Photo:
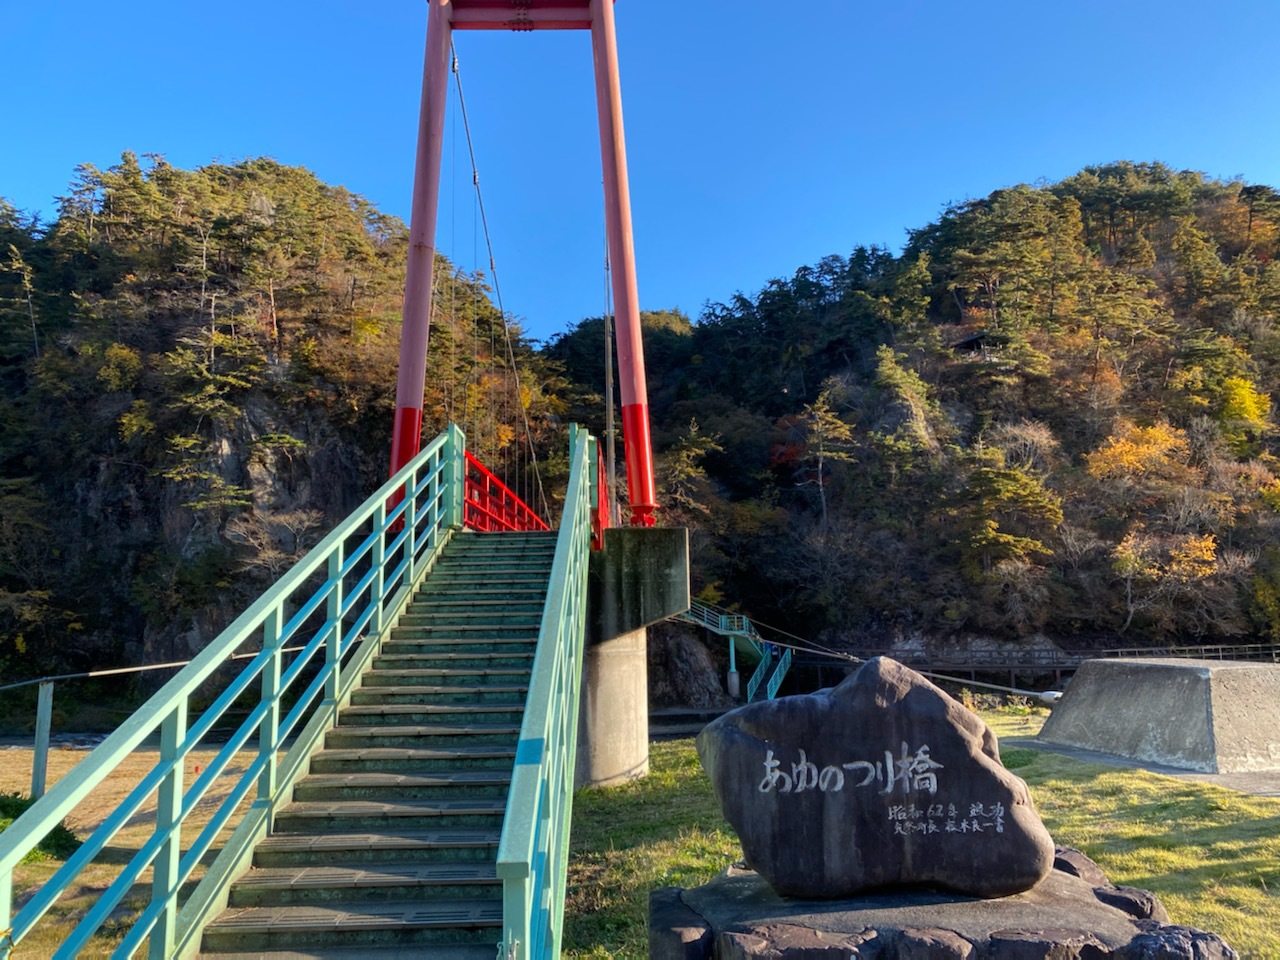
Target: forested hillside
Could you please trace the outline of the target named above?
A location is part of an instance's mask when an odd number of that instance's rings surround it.
[[[1042,632],[1067,646],[1280,636],[1280,473],[1271,404],[1280,387],[1280,196],[1273,190],[1145,163],[1092,167],[1056,185],[1014,187],[947,209],[937,221],[914,231],[901,255],[863,246],[796,271],[757,293],[709,305],[695,324],[675,313],[649,315],[647,347],[655,435],[662,450],[667,518],[695,526],[696,589],[799,633],[875,645],[910,632],[937,639],[971,634],[1016,638]],[[576,406],[589,421],[598,408],[600,320],[584,322],[547,349],[583,387]]]
[[[128,154],[110,170],[80,167],[53,224],[38,225],[0,201],[0,676],[12,677],[59,669],[181,659],[203,646],[249,600],[386,478],[408,231],[403,224],[308,172],[261,159],[188,171]],[[479,455],[505,473],[524,402],[539,433],[548,429],[539,360],[517,334],[509,352],[482,277],[463,274],[441,258],[424,430],[431,437],[453,418],[463,425]],[[518,396],[508,357],[527,368]]]
[[[1280,464],[1271,403],[1280,387],[1280,197],[1274,190],[1146,164],[1116,163],[1050,185],[1012,188],[956,206],[912,234],[901,255],[862,246],[705,309],[696,321],[673,311],[646,314],[646,349],[664,520],[693,527],[695,591],[802,634],[857,645],[886,643],[897,635],[1026,637],[1040,632],[1066,645],[1280,637]],[[385,477],[407,236],[403,224],[304,170],[260,159],[187,171],[127,154],[111,169],[80,168],[52,224],[38,224],[0,201],[0,672],[5,676],[188,656]],[[564,424],[574,418],[602,428],[603,321],[588,318],[537,351],[516,332],[509,352],[483,278],[439,260],[424,433],[457,419],[482,458],[522,483],[528,468],[516,450],[527,411],[549,492],[562,480]]]

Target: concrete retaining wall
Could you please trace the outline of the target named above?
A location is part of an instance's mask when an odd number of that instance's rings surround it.
[[[1079,669],[1038,737],[1045,742],[1073,746],[1200,772],[1218,773],[1280,770],[1280,665],[1233,661],[1148,658],[1087,660]]]

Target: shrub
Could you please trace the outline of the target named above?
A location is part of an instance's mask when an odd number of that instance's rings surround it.
[[[33,862],[49,859],[65,860],[80,847],[81,841],[61,822],[53,828],[25,858],[23,862]],[[0,832],[4,831],[23,813],[33,805],[33,800],[16,793],[0,793]]]

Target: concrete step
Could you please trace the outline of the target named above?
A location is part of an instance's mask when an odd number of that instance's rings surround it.
[[[463,584],[436,585],[429,584],[415,596],[410,605],[441,603],[499,602],[509,599],[523,603],[543,603],[547,592],[546,586],[503,585],[490,582],[483,586],[470,586]]]
[[[508,646],[496,650],[472,652],[448,646],[416,644],[410,651],[402,653],[385,653],[375,658],[373,665],[374,671],[418,670],[499,671],[505,668],[529,670],[532,665],[535,645],[529,644],[513,648]]]
[[[548,577],[552,563],[551,558],[526,557],[478,556],[462,556],[460,557],[441,557],[429,575],[432,579],[443,573],[467,573],[473,575],[481,575],[490,579],[505,579],[509,576],[518,579],[540,575],[544,583]]]
[[[427,639],[482,640],[497,639],[536,640],[541,622],[541,614],[513,616],[509,617],[498,615],[483,617],[453,617],[415,616],[405,615],[389,639],[390,643]]]
[[[501,686],[527,686],[531,671],[514,667],[493,669],[477,668],[420,668],[391,664],[369,670],[363,677],[363,689],[415,686],[456,689],[470,687],[482,687],[487,684],[495,684]]]
[[[556,544],[556,533],[550,532],[526,537],[519,533],[503,534],[485,539],[454,540],[447,549],[452,553],[517,552],[527,551],[536,552],[553,552]]]
[[[335,832],[359,832],[384,831],[394,827],[412,829],[429,829],[435,827],[483,827],[500,829],[506,805],[505,798],[475,798],[452,800],[431,799],[382,802],[372,800],[293,802],[276,814],[275,830],[280,833],[314,833],[321,828]]]
[[[424,636],[407,636],[398,630],[383,646],[383,654],[434,653],[464,653],[469,654],[484,653],[531,654],[538,643],[538,631],[523,627],[508,632],[507,636],[458,636],[462,631],[451,631],[432,635],[429,628],[416,627],[415,634],[429,634]]]
[[[362,770],[328,774],[313,773],[303,778],[295,787],[294,800],[298,802],[334,802],[354,800],[377,800],[389,802],[423,799],[439,799],[506,798],[511,780],[511,770],[489,770],[479,769],[408,773]]]
[[[502,906],[500,898],[477,900],[456,900],[437,903],[397,902],[367,904],[341,903],[277,907],[250,907],[229,909],[205,928],[203,945],[206,950],[269,950],[281,947],[294,950],[310,947],[334,948],[395,945],[400,946],[434,945],[451,948],[463,944],[486,944],[491,954],[501,935]]]
[[[230,907],[242,907],[354,901],[366,904],[375,902],[450,899],[457,900],[501,897],[501,887],[493,862],[417,863],[394,862],[374,864],[259,868],[250,871],[231,887],[229,902]]]
[[[528,573],[509,573],[505,576],[494,576],[488,571],[460,570],[433,570],[430,577],[430,591],[437,591],[512,589],[524,591],[538,590],[547,591],[548,572]]]
[[[426,726],[434,724],[480,723],[519,724],[524,713],[524,703],[472,704],[465,703],[437,704],[406,703],[365,706],[350,705],[340,713],[340,726],[370,725],[383,726],[409,725],[414,726]]]
[[[406,610],[406,615],[452,616],[457,615],[490,615],[494,613],[540,616],[544,607],[544,596],[529,596],[483,599],[459,590],[456,595],[435,595],[418,599],[412,602]]]
[[[480,770],[495,769],[510,772],[515,758],[515,746],[497,746],[477,744],[469,744],[464,746],[423,748],[373,748],[344,750],[324,749],[313,754],[310,769],[311,775],[382,771],[408,774],[468,769]]]
[[[416,862],[495,861],[500,838],[500,829],[466,829],[460,828],[411,830],[398,825],[391,830],[344,833],[276,833],[262,840],[255,849],[254,865],[263,868],[333,864],[382,863],[391,860]]]
[[[439,704],[460,703],[524,703],[528,687],[523,685],[507,685],[431,686],[423,684],[399,685],[380,684],[364,686],[352,692],[352,703],[366,707],[374,705],[430,702]]]
[[[508,561],[549,563],[556,554],[556,544],[547,544],[543,545],[527,545],[508,548],[457,550],[446,550],[437,563],[449,562],[474,561],[478,559],[492,559],[492,561],[508,562]]]
[[[503,607],[496,607],[487,611],[450,611],[446,612],[412,611],[403,614],[398,623],[398,631],[408,627],[483,627],[488,626],[501,627],[530,626],[535,635],[543,618],[543,608],[537,607],[528,611],[511,611]]]
[[[377,725],[361,726],[339,725],[326,734],[325,745],[327,749],[401,748],[415,749],[443,746],[460,746],[465,744],[514,745],[518,739],[521,726],[517,723],[477,723],[455,724],[440,723],[427,725]]]

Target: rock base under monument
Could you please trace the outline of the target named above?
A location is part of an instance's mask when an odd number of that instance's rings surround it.
[[[1160,902],[1149,892],[1110,885],[1098,867],[1077,851],[1060,849],[1053,872],[1031,891],[1002,898],[980,899],[930,891],[894,892],[836,901],[805,901],[779,898],[755,872],[733,868],[704,886],[692,889],[664,888],[651,893],[649,947],[651,960],[935,960],[1218,960],[1239,956],[1218,935],[1171,924]]]

